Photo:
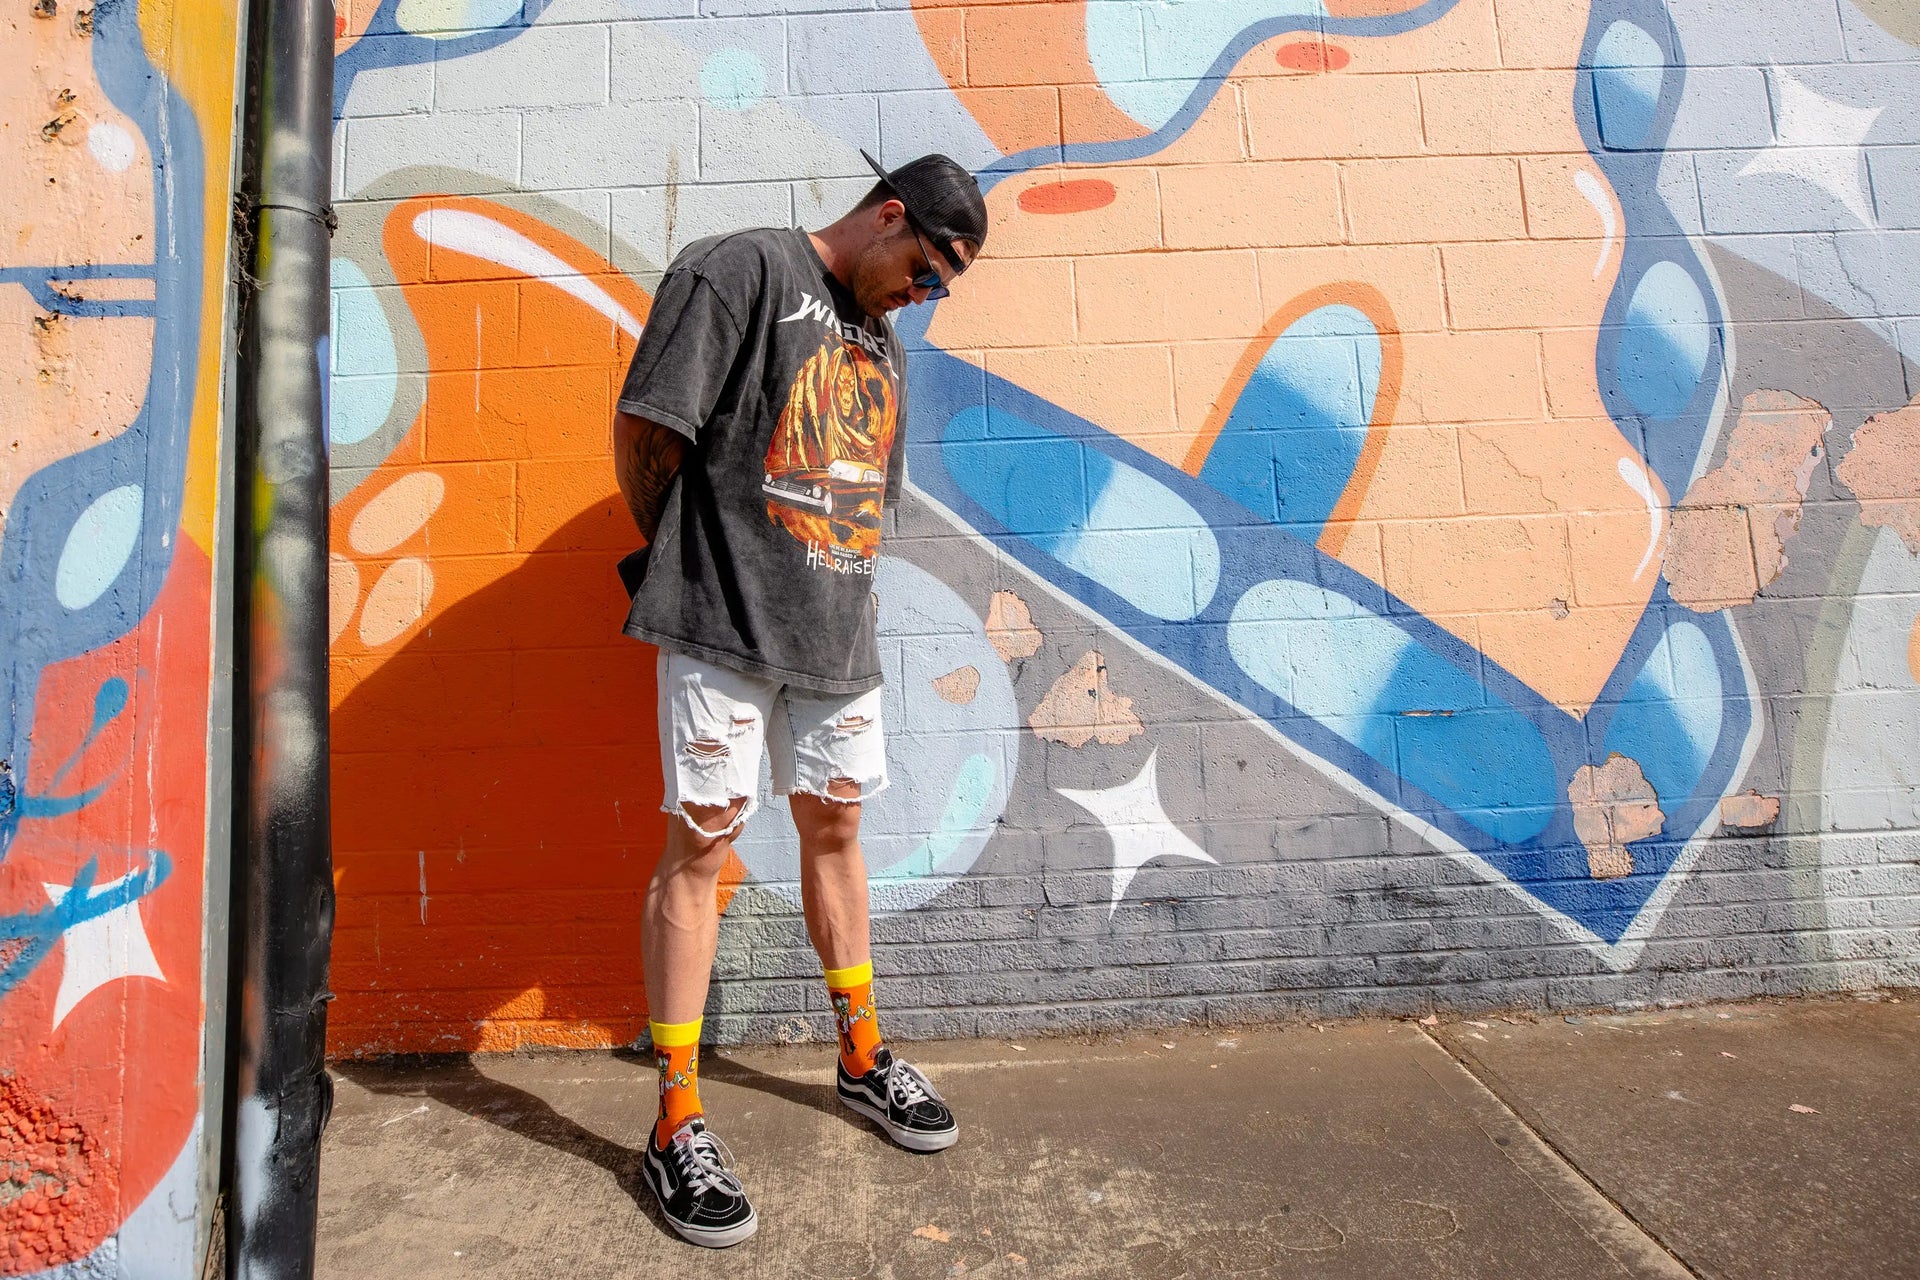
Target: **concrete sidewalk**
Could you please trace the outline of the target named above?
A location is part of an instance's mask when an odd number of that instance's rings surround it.
[[[962,1118],[962,1143],[938,1157],[901,1153],[835,1102],[830,1046],[713,1052],[702,1063],[702,1100],[734,1151],[763,1223],[755,1239],[721,1254],[684,1246],[665,1229],[639,1176],[639,1148],[658,1096],[650,1061],[628,1053],[439,1059],[420,1066],[337,1064],[338,1102],[323,1150],[320,1258],[322,1277],[737,1277],[904,1280],[941,1277],[1625,1277],[1891,1277],[1919,1272],[1920,1003],[1887,998],[1754,1004],[1634,1015],[1390,1022],[1135,1035],[1098,1041],[947,1042],[911,1048]]]

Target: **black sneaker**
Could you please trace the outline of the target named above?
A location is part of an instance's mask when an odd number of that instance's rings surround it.
[[[686,1240],[705,1247],[722,1248],[744,1241],[757,1230],[757,1216],[733,1170],[732,1158],[717,1138],[706,1130],[703,1118],[695,1116],[674,1132],[664,1148],[656,1147],[650,1130],[644,1168],[646,1181],[655,1194],[669,1224]]]
[[[921,1152],[944,1151],[958,1140],[957,1123],[943,1099],[920,1070],[898,1059],[883,1045],[876,1050],[874,1067],[863,1076],[853,1077],[841,1063],[837,1071],[837,1094],[846,1106],[880,1125],[892,1140],[908,1149]]]

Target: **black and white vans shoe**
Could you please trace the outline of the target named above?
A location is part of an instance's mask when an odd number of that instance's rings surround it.
[[[693,1244],[721,1249],[744,1241],[757,1230],[757,1216],[733,1170],[733,1159],[716,1137],[707,1131],[703,1118],[695,1116],[674,1132],[664,1148],[656,1147],[650,1130],[644,1168],[646,1181],[656,1195],[666,1219],[676,1232]]]
[[[880,1125],[894,1142],[918,1153],[944,1150],[957,1142],[957,1122],[939,1094],[920,1070],[896,1058],[884,1044],[876,1050],[874,1067],[864,1075],[856,1078],[841,1064],[837,1072],[837,1093],[844,1105]]]

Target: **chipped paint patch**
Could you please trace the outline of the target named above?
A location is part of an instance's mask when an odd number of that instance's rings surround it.
[[[1658,834],[1666,818],[1658,806],[1658,798],[1636,760],[1616,752],[1601,766],[1583,765],[1575,774],[1567,792],[1573,807],[1575,832],[1588,852],[1589,873],[1595,880],[1625,877],[1634,871],[1629,843]]]
[[[1849,453],[1836,469],[1836,476],[1860,502],[1862,526],[1890,528],[1901,538],[1910,552],[1920,556],[1920,398],[1900,410],[1868,418],[1855,433]]]
[[[1077,749],[1094,740],[1109,746],[1123,743],[1144,732],[1144,726],[1132,710],[1132,699],[1114,694],[1109,686],[1107,667],[1098,651],[1090,651],[1058,679],[1029,718],[1029,725],[1041,739],[1058,742]]]
[[[1042,634],[1033,623],[1027,604],[1014,592],[1002,590],[994,593],[991,599],[985,629],[988,640],[1004,661],[1030,657],[1040,649],[1043,639]]]
[[[978,668],[967,664],[931,681],[938,695],[948,702],[960,705],[967,705],[972,703],[978,692],[981,677]]]
[[[1720,808],[1722,823],[1729,828],[1752,830],[1764,828],[1772,824],[1778,817],[1781,805],[1778,797],[1764,796],[1750,789],[1748,792],[1726,797],[1722,800]]]
[[[0,1074],[0,1242],[0,1274],[24,1274],[83,1255],[121,1213],[114,1167],[94,1136],[36,1095],[10,1073]]]
[[[1821,441],[1832,415],[1815,401],[1784,391],[1758,390],[1745,397],[1723,464],[1698,479],[1674,510],[1664,566],[1673,597],[1699,613],[1751,602],[1761,590],[1778,578],[1786,563],[1785,544],[1798,530],[1804,497],[1822,454]]]

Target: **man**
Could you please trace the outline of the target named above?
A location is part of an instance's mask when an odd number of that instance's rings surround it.
[[[775,791],[787,795],[800,840],[802,897],[809,935],[822,961],[839,1031],[838,1096],[909,1150],[940,1151],[958,1138],[954,1118],[927,1079],[883,1045],[873,1010],[866,874],[858,839],[861,802],[887,785],[872,582],[884,507],[897,503],[904,480],[904,352],[886,316],[901,306],[942,297],[985,242],[986,206],[972,177],[950,158],[931,154],[889,172],[867,156],[880,181],[853,211],[819,232],[767,228],[702,240],[682,251],[663,279],[617,404],[614,447],[620,488],[648,545],[621,565],[633,599],[625,633],[658,646],[658,714],[669,834],[644,905],[642,952],[662,1101],[645,1158],[646,1175],[670,1224],[690,1242],[720,1248],[751,1236],[758,1219],[699,1106],[696,1054],[717,934],[715,888],[735,835],[754,811],[762,747],[770,752]]]

